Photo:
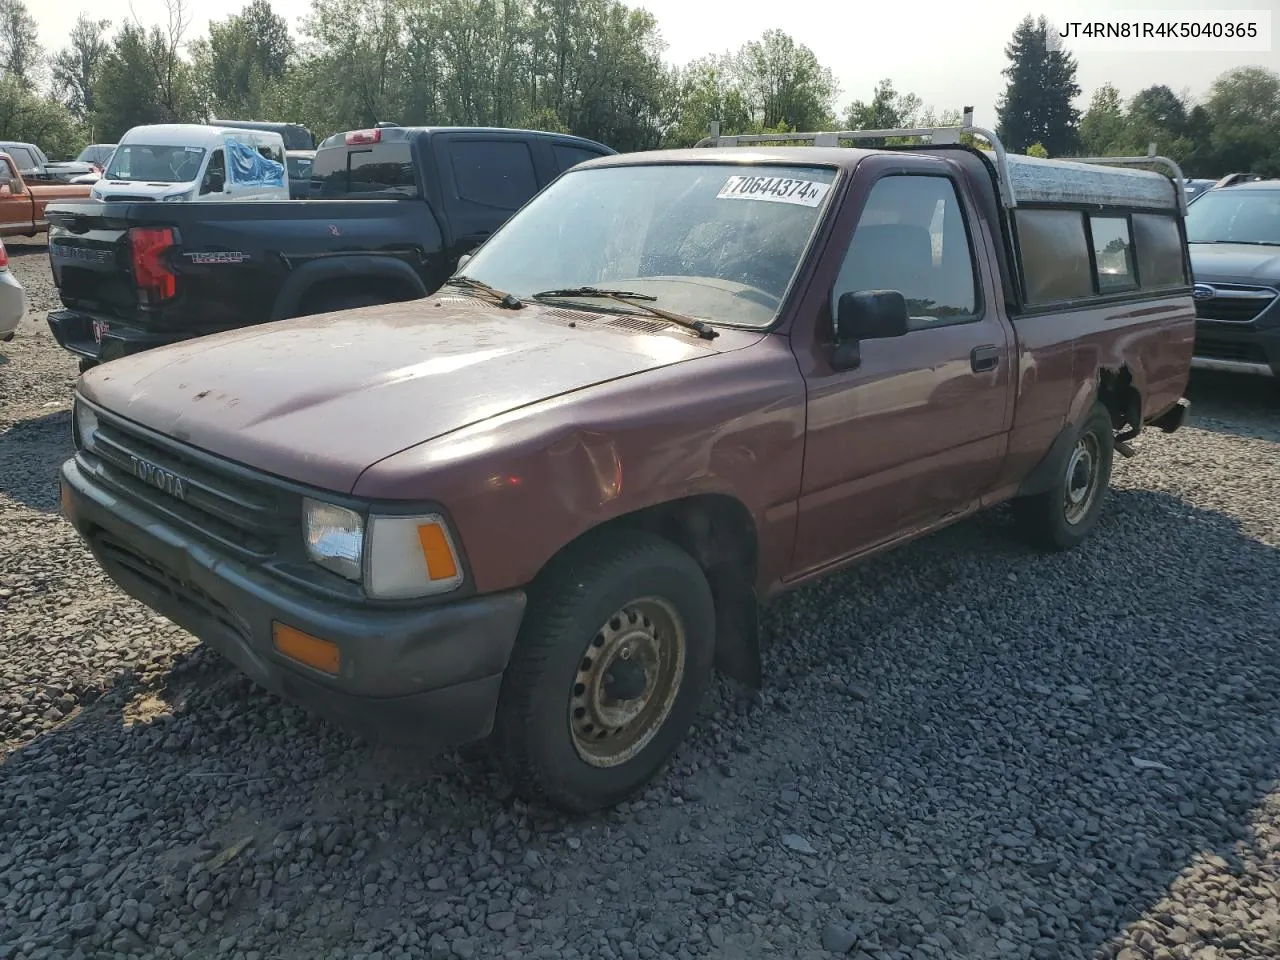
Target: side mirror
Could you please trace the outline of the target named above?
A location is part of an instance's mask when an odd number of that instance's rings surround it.
[[[898,290],[869,290],[842,294],[837,302],[836,329],[836,344],[833,362],[837,369],[854,369],[861,363],[860,345],[863,340],[883,339],[903,336],[908,333],[908,312],[905,299]]]
[[[463,255],[459,258],[456,270],[460,271],[472,258],[472,254],[468,253]]]
[[[23,192],[23,186],[22,181],[15,177],[6,182],[12,195],[21,195]]]

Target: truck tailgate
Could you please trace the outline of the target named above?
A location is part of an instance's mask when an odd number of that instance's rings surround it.
[[[92,315],[135,319],[138,314],[138,303],[131,263],[128,236],[128,225],[124,218],[129,205],[94,202],[63,203],[47,211],[50,226],[48,247],[54,282],[65,305]]]

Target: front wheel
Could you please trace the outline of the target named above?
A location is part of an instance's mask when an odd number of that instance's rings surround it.
[[[713,670],[715,617],[712,595],[702,570],[690,556],[666,540],[640,531],[607,535],[555,561],[534,586],[523,626],[504,678],[493,739],[513,786],[529,800],[546,800],[568,811],[582,813],[612,806],[639,791],[666,763],[693,721]]]
[[[1100,516],[1109,486],[1114,452],[1114,431],[1109,410],[1102,403],[1095,403],[1086,418],[1052,488],[1043,493],[1017,499],[1012,502],[1016,523],[1023,534],[1038,547],[1060,550],[1072,548],[1087,539]]]

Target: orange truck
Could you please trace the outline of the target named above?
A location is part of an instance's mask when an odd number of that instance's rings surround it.
[[[91,188],[90,184],[48,183],[26,182],[9,154],[0,151],[0,236],[34,236],[49,229],[44,210],[50,202],[74,199],[87,199]]]

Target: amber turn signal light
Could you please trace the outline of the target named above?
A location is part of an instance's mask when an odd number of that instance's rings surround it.
[[[340,667],[340,649],[333,642],[321,639],[281,623],[272,621],[273,644],[281,654],[300,663],[331,675],[338,675]]]

